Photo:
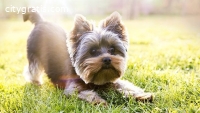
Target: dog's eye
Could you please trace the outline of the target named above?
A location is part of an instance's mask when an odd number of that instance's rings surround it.
[[[116,48],[112,47],[107,51],[112,55],[114,55],[115,51],[115,49]]]
[[[97,56],[98,54],[98,53],[97,49],[91,49],[90,54],[94,56]]]

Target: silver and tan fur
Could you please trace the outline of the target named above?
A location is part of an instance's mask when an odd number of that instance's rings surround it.
[[[109,17],[101,21],[98,27],[86,20],[86,18],[81,15],[76,15],[74,21],[74,26],[67,36],[65,31],[57,25],[44,21],[37,12],[33,12],[30,8],[30,11],[23,15],[24,21],[30,20],[35,26],[28,38],[27,45],[27,57],[30,64],[25,68],[24,73],[25,78],[29,81],[40,85],[42,82],[42,72],[44,71],[48,76],[54,85],[63,89],[66,96],[72,95],[76,92],[78,93],[78,97],[91,103],[97,104],[101,103],[104,104],[108,104],[105,100],[100,97],[96,91],[96,89],[104,90],[104,88],[111,87],[122,93],[126,96],[133,96],[136,100],[145,101],[152,101],[153,98],[152,93],[146,93],[140,88],[135,86],[131,83],[127,81],[119,79],[124,75],[126,68],[127,55],[128,39],[125,27],[122,23],[120,14],[116,12],[112,13]]]

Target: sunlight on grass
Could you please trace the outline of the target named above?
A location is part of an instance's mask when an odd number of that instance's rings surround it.
[[[79,100],[76,96],[69,98],[64,96],[61,90],[55,89],[46,77],[45,82],[43,86],[39,87],[25,82],[22,73],[24,67],[27,63],[26,54],[26,40],[33,26],[30,22],[24,23],[20,20],[12,21],[0,21],[1,28],[0,29],[0,105],[0,113],[9,112],[77,112],[106,112],[104,113],[113,112],[119,113],[136,112],[187,112],[196,113],[200,112],[200,37],[199,33],[189,29],[186,22],[181,17],[149,17],[125,22],[129,35],[130,40],[128,66],[125,76],[122,78],[132,82],[138,86],[143,88],[147,91],[154,92],[156,96],[153,103],[145,103],[137,102],[131,98],[125,98],[121,95],[112,91],[108,92],[101,92],[101,94],[109,103],[108,107],[96,106],[91,105],[84,101]],[[65,21],[60,25],[67,30],[70,30],[72,25],[72,20],[63,20]]]

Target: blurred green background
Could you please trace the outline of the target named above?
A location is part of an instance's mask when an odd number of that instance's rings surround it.
[[[161,17],[170,16],[175,17],[173,16],[178,16],[184,19],[189,26],[187,27],[191,27],[199,30],[200,26],[200,0],[42,0],[44,1],[38,0],[0,0],[0,20],[4,19],[22,19],[21,12],[20,8],[29,7],[37,7],[41,8],[38,11],[48,20],[50,20],[54,22],[59,22],[63,19],[73,19],[74,15],[78,13],[83,15],[87,17],[91,17],[93,19],[99,19],[100,17],[104,17],[108,15],[114,11],[118,11],[122,16],[124,20],[131,20],[136,19],[142,17],[156,16],[158,15]],[[58,8],[52,11],[46,11],[48,10],[52,8],[52,7],[56,8]],[[168,21],[163,19],[163,23]],[[64,7],[64,11],[60,9]]]
[[[200,0],[42,0],[0,0],[0,113],[58,113],[72,113],[76,112],[85,113],[95,112],[112,113],[133,113],[137,112],[168,113],[200,113]],[[114,11],[118,11],[122,16],[122,20],[128,31],[128,35],[130,40],[128,63],[128,67],[126,71],[125,76],[121,79],[126,79],[149,92],[154,92],[156,96],[153,103],[143,103],[137,102],[131,99],[127,100],[114,93],[105,92],[104,97],[109,102],[109,107],[93,106],[83,101],[78,100],[76,97],[68,98],[64,96],[62,91],[55,89],[46,77],[43,87],[38,87],[26,83],[22,74],[24,66],[28,63],[26,56],[26,41],[34,25],[29,22],[24,23],[22,17],[22,12],[18,12],[16,8],[23,8],[25,7],[36,7],[48,9],[55,8],[66,8],[66,11],[50,11],[52,12],[39,11],[46,20],[60,25],[68,32],[73,26],[73,21],[74,15],[78,13],[84,15],[89,20],[97,22],[111,14]]]
[[[200,1],[198,0],[42,0],[44,1],[38,0],[16,0],[18,1],[12,0],[0,0],[0,17],[3,18],[8,18],[15,17],[17,16],[15,12],[11,13],[7,13],[5,10],[6,7],[26,7],[24,6],[33,7],[48,7],[46,8],[55,7],[66,7],[67,11],[61,14],[65,17],[66,17],[79,13],[88,16],[88,15],[99,16],[110,14],[111,12],[116,11],[120,12],[124,18],[128,19],[132,19],[136,18],[140,16],[149,15],[167,15],[196,15],[200,14]]]

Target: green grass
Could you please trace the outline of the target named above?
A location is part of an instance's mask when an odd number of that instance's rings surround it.
[[[106,107],[97,105],[97,106],[92,105],[80,100],[76,96],[66,97],[61,90],[54,88],[47,78],[45,76],[45,84],[39,87],[28,83],[27,84],[22,75],[23,69],[27,63],[26,54],[26,40],[33,26],[28,22],[23,24],[22,20],[11,20],[7,21],[3,20],[0,21],[0,98],[0,113],[14,113],[12,112],[21,113],[21,112],[28,113],[65,113],[76,112],[87,113],[91,112],[114,113],[153,112],[162,112],[185,113],[183,112],[192,113],[200,113],[200,35],[197,29],[187,23],[186,20],[179,17],[144,17],[146,18],[141,18],[131,21],[125,21],[125,24],[128,30],[130,40],[128,68],[124,77],[122,78],[130,81],[136,85],[143,88],[147,91],[156,93],[155,99],[153,103],[147,103],[137,102],[131,98],[125,98],[121,95],[113,91],[105,92],[101,92],[101,95],[108,101],[109,105]],[[71,29],[72,21],[65,20],[61,25],[63,27],[68,30]]]

